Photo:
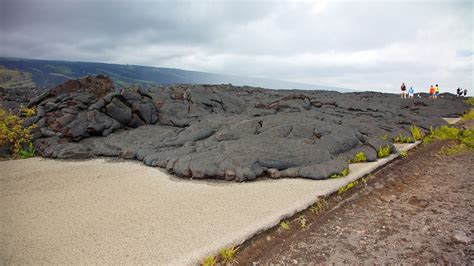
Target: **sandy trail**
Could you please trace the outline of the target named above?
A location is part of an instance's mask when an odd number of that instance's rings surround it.
[[[284,216],[305,208],[319,196],[326,194],[349,182],[350,176],[343,179],[318,181],[301,179],[289,179],[269,180],[245,183],[188,181],[173,178],[155,168],[147,167],[137,162],[98,159],[83,161],[61,161],[38,158],[0,162],[0,262],[9,264],[66,263],[88,263],[126,264],[135,263],[179,264],[196,262],[205,255],[231,243],[239,243],[263,228],[271,227]],[[357,165],[351,165],[353,172],[357,173]]]

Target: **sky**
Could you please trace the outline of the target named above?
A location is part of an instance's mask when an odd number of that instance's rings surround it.
[[[0,0],[0,56],[40,59],[86,61],[166,67],[234,75],[269,78],[298,82],[363,90],[373,90],[398,93],[402,81],[418,90],[427,91],[429,85],[438,83],[441,89],[453,91],[460,86],[473,92],[473,17],[474,1],[439,0],[435,1],[275,1],[249,0],[205,1],[201,0],[177,1],[122,1],[32,0]]]

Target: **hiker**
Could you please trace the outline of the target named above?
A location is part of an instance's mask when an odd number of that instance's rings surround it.
[[[468,96],[467,95],[467,89],[464,89],[464,97]]]
[[[401,98],[406,98],[406,87],[405,83],[402,83],[401,88]]]
[[[429,89],[429,96],[430,94],[429,98],[431,99],[435,99],[434,98],[435,89],[432,84]]]
[[[435,97],[433,98],[437,99],[439,95],[440,92],[438,84],[436,84],[435,87]]]
[[[461,97],[462,95],[462,90],[459,86],[457,89],[457,97]]]
[[[414,98],[414,91],[413,87],[410,87],[409,91],[408,92],[408,97],[410,98]]]

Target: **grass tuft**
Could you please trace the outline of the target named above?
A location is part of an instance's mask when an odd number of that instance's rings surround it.
[[[212,266],[216,265],[217,261],[216,257],[212,255],[208,255],[210,256],[205,257],[204,261],[200,264],[203,266]]]
[[[359,181],[357,180],[354,181],[348,184],[347,185],[340,188],[339,187],[338,194],[338,195],[343,193],[353,187],[357,185]]]
[[[423,134],[420,129],[420,127],[419,129],[416,125],[412,124],[414,125],[411,125],[410,129],[412,136],[415,142],[416,141],[421,140],[423,138]]]
[[[315,214],[319,214],[320,213],[326,209],[327,203],[324,199],[321,199],[316,202],[310,208],[311,213]]]
[[[389,145],[384,146],[386,147],[380,145],[379,148],[378,154],[378,158],[384,158],[390,155],[391,151],[391,150]]]
[[[400,155],[401,158],[404,158],[408,156],[408,152],[406,151],[401,151],[399,155]]]
[[[303,214],[302,216],[298,217],[298,220],[300,224],[300,227],[303,229],[307,227],[306,218]]]
[[[335,173],[329,176],[329,179],[335,179],[344,177],[348,175],[349,173],[349,169],[344,169],[340,172],[342,173]]]
[[[289,230],[290,229],[289,222],[287,221],[281,221],[280,223],[280,227],[285,230]]]
[[[235,254],[238,248],[237,248],[234,246],[230,248],[224,248],[219,251],[219,254],[222,261],[226,263],[234,263],[235,261]]]

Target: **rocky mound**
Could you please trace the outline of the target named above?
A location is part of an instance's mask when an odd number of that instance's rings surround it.
[[[460,100],[447,95],[437,101],[400,99],[395,95],[369,92],[344,94],[324,91],[287,91],[225,85],[186,85],[145,88],[139,87],[116,90],[108,77],[100,76],[69,81],[48,91],[31,101],[30,105],[36,105],[38,115],[27,122],[37,123],[38,127],[34,135],[36,148],[46,157],[59,158],[90,158],[96,156],[109,156],[141,160],[147,165],[161,167],[181,177],[192,178],[211,178],[242,181],[253,180],[259,176],[268,175],[272,177],[299,177],[315,179],[323,179],[348,167],[347,159],[353,157],[356,152],[363,151],[369,161],[375,161],[380,146],[393,145],[381,137],[388,133],[388,140],[397,135],[410,136],[410,125],[415,124],[424,130],[444,124],[442,117],[460,115],[469,107]]]

